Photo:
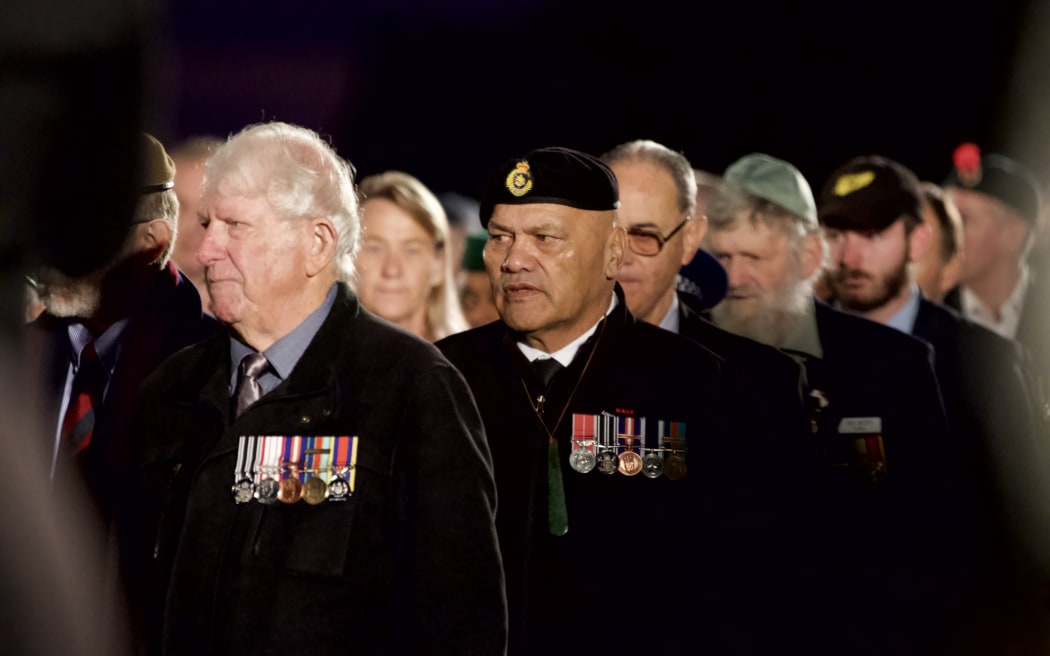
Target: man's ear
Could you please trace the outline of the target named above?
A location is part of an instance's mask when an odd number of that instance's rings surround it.
[[[308,230],[309,248],[306,260],[306,274],[311,277],[326,269],[334,258],[338,239],[338,234],[331,220],[325,217],[310,220]]]
[[[165,219],[155,219],[150,221],[136,225],[133,238],[135,242],[135,251],[146,252],[155,258],[159,258],[161,254],[166,251],[174,236],[173,226]]]
[[[824,252],[824,246],[819,232],[805,235],[801,257],[802,279],[809,279],[817,270],[822,264]]]
[[[683,251],[680,265],[683,266],[687,265],[691,262],[700,246],[708,229],[708,221],[706,216],[701,215],[690,219],[683,228]]]
[[[625,229],[620,226],[615,226],[610,233],[607,238],[605,250],[605,267],[604,272],[606,279],[610,280],[614,279],[619,272],[622,265],[627,246],[627,234]]]
[[[913,262],[919,261],[927,252],[932,244],[932,231],[929,225],[925,223],[920,223],[914,227],[908,237],[908,261]]]

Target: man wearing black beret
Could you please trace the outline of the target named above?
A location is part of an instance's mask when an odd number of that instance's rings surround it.
[[[721,358],[687,339],[633,318],[616,279],[628,243],[617,221],[618,185],[610,168],[590,155],[564,148],[542,148],[500,166],[482,193],[481,220],[490,235],[483,253],[501,320],[442,340],[437,345],[463,373],[477,400],[493,455],[498,497],[497,524],[507,583],[511,654],[693,654],[720,648],[724,642],[756,639],[758,625],[783,615],[758,610],[757,600],[775,597],[778,583],[768,563],[778,562],[777,540],[788,531],[774,531],[769,516],[788,490],[771,491],[767,475],[775,448],[758,438],[733,434],[733,382]],[[783,634],[764,626],[766,636]]]

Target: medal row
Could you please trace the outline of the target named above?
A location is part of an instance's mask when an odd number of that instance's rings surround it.
[[[570,455],[569,464],[577,472],[586,474],[596,469],[601,473],[611,475],[618,472],[624,475],[633,476],[640,473],[649,478],[654,479],[664,475],[670,480],[679,480],[685,477],[688,469],[682,452],[673,451],[665,457],[659,450],[651,450],[644,457],[634,451],[628,450],[617,454],[615,447],[605,448],[599,447],[596,452],[593,446],[576,443]]]
[[[349,481],[349,476],[341,473],[332,476],[328,482],[321,476],[312,475],[303,483],[295,474],[278,479],[272,476],[265,476],[258,484],[248,477],[242,478],[235,482],[232,489],[235,502],[239,504],[248,503],[254,499],[263,504],[273,504],[277,503],[294,504],[301,500],[311,505],[317,505],[326,501],[345,501],[353,494]]]

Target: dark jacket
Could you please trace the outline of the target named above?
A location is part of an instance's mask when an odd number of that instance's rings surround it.
[[[490,456],[477,410],[462,377],[432,346],[367,313],[342,284],[333,308],[289,378],[234,420],[230,417],[229,337],[221,335],[185,351],[168,361],[144,385],[138,429],[145,446],[138,470],[138,561],[133,564],[143,583],[139,602],[148,606],[146,625],[157,631],[165,654],[440,654],[502,654],[506,644],[506,614],[500,560],[493,523],[496,501]],[[359,437],[356,489],[345,502],[264,506],[256,501],[236,505],[231,493],[240,435],[342,435]]]
[[[770,528],[769,508],[785,488],[766,478],[777,447],[766,442],[767,437],[737,430],[735,381],[719,356],[687,339],[633,319],[617,285],[618,304],[545,392],[516,344],[517,336],[500,321],[446,338],[437,345],[463,373],[475,394],[491,445],[500,500],[497,522],[506,573],[511,626],[510,654],[692,654],[722,649],[726,642],[747,653],[755,637],[754,626],[770,616],[754,616],[755,589],[776,589],[775,579],[766,578],[763,559],[776,555],[779,534]],[[681,480],[574,471],[569,464],[574,413],[597,416],[603,413],[645,419],[650,446],[656,441],[659,421],[686,422],[688,474]],[[548,530],[548,451],[550,439],[544,422],[554,435],[568,513],[568,534],[554,537]],[[544,395],[542,422],[532,406]]]
[[[1048,497],[1047,492],[1048,461],[1044,454],[1047,435],[1034,407],[1036,396],[1028,387],[1022,347],[944,307],[922,298],[912,334],[933,346],[937,376],[957,448],[950,453],[958,459],[959,490],[964,494],[958,505],[965,537],[962,543],[969,548],[958,570],[968,585],[960,626],[967,626],[956,649],[958,653],[985,653],[1008,644],[1038,651],[1037,642],[1050,635],[1050,625],[1040,611],[1040,577],[1032,551],[1046,546]],[[1018,624],[1016,618],[1027,617]]]
[[[102,406],[95,409],[95,428],[91,444],[78,458],[77,466],[71,470],[60,460],[58,475],[79,471],[106,524],[118,510],[113,506],[126,496],[127,479],[139,440],[131,425],[135,409],[135,398],[144,379],[174,352],[217,333],[220,326],[210,317],[203,314],[198,293],[188,280],[171,265],[157,273],[154,284],[143,297],[144,301],[127,316],[129,322],[122,337],[120,353]],[[52,437],[58,420],[64,386],[72,354],[67,328],[70,321],[44,314],[30,326],[28,341],[36,360],[41,363],[39,374],[43,377],[44,415],[49,421],[47,437]]]
[[[816,319],[823,358],[805,357],[809,387],[827,403],[825,407],[814,406],[818,442],[824,463],[821,479],[824,521],[821,578],[825,587],[826,653],[925,654],[944,633],[944,615],[954,593],[951,557],[959,537],[950,455],[954,449],[928,345],[885,325],[836,311],[823,302],[816,301]],[[864,430],[877,417],[882,430]]]

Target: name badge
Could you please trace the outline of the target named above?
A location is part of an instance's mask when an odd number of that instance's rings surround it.
[[[838,428],[838,434],[877,434],[882,432],[882,428],[881,417],[845,417],[840,420]]]

